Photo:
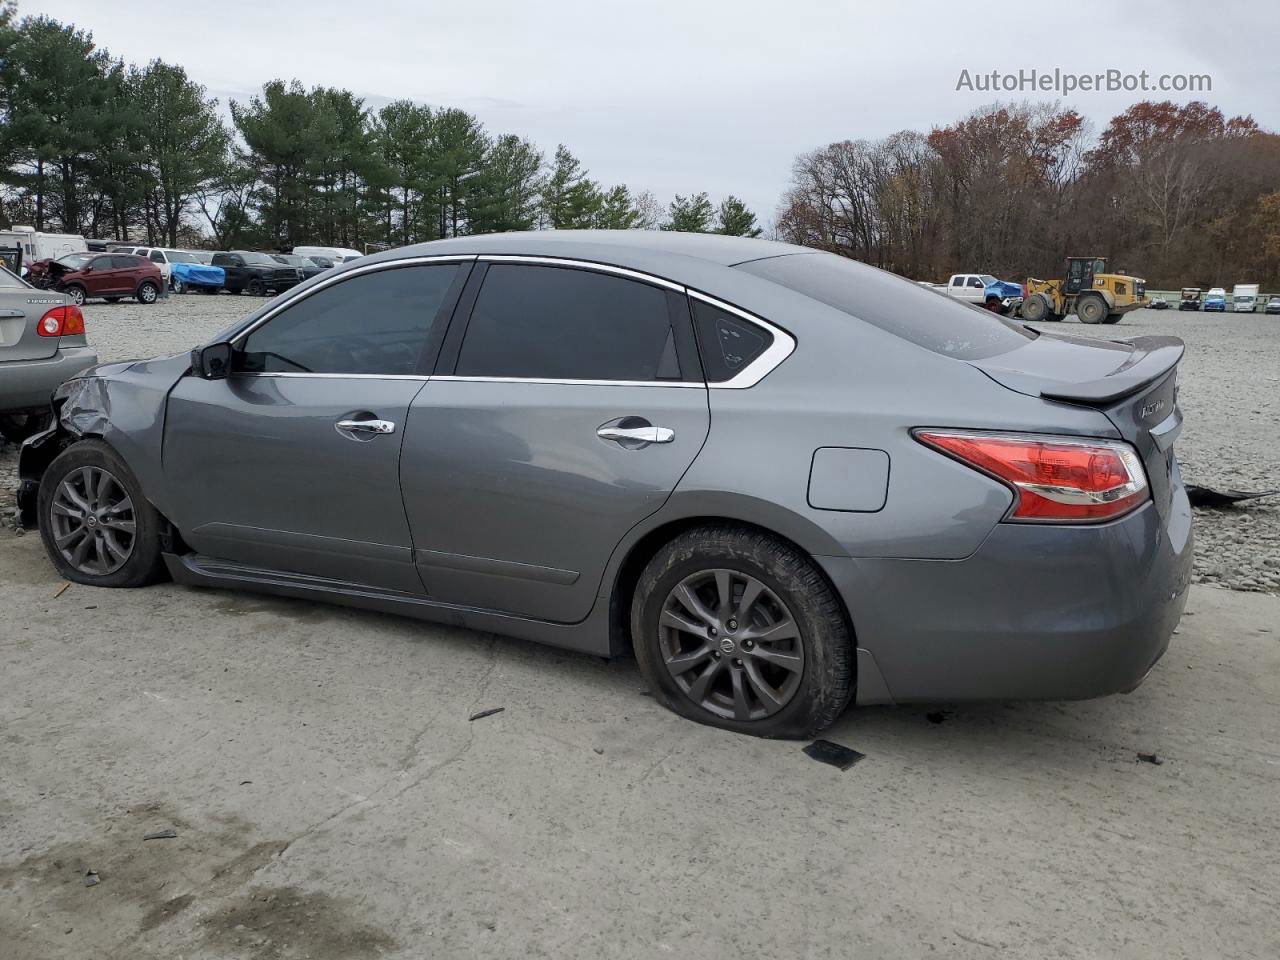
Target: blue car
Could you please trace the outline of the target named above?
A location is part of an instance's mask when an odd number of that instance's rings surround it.
[[[225,285],[225,270],[221,267],[196,263],[180,262],[171,263],[172,272],[171,281],[174,292],[181,294],[198,289],[208,293],[217,293]]]
[[[1213,288],[1207,294],[1202,305],[1202,310],[1206,312],[1216,311],[1217,312],[1226,312],[1226,296],[1224,288]]]

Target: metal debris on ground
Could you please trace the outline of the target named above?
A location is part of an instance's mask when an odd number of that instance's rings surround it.
[[[90,869],[85,872],[83,882],[86,887],[90,887],[99,883],[101,879],[97,871]]]
[[[835,766],[844,771],[851,769],[856,764],[863,759],[866,755],[852,749],[825,739],[818,739],[803,748],[803,752],[810,757],[820,762]]]
[[[1245,500],[1257,499],[1278,494],[1280,490],[1275,489],[1263,491],[1244,491],[1233,489],[1227,489],[1219,490],[1187,483],[1186,490],[1191,506],[1210,507],[1228,507]]]
[[[1162,765],[1165,761],[1155,753],[1148,754],[1144,753],[1138,753],[1137,756],[1138,761],[1156,765]]]
[[[484,718],[503,712],[506,707],[495,707],[486,709],[473,714],[468,718],[469,722]]]
[[[151,833],[144,835],[143,840],[170,839],[178,837],[176,831],[170,829]]]

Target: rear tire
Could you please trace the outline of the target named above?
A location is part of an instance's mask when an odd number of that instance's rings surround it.
[[[139,285],[136,294],[136,298],[139,303],[146,305],[154,304],[158,298],[159,294],[159,289],[156,284],[150,281],[146,281]]]
[[[61,575],[72,582],[101,587],[139,587],[165,579],[165,568],[161,555],[161,517],[144,496],[137,479],[123,459],[103,441],[92,439],[73,443],[51,462],[40,482],[37,505],[41,537],[50,560]]]
[[[1103,323],[1108,315],[1108,309],[1106,303],[1100,296],[1090,295],[1080,298],[1077,302],[1076,313],[1082,323],[1093,325]]]
[[[631,632],[639,666],[656,698],[674,712],[698,722],[750,735],[779,738],[808,738],[832,723],[850,702],[854,689],[853,639],[838,596],[819,569],[797,549],[764,533],[732,526],[707,526],[687,531],[660,549],[642,572],[632,601]]]
[[[0,434],[11,443],[20,444],[29,437],[44,430],[51,421],[51,414],[47,412],[27,412],[0,415]]]

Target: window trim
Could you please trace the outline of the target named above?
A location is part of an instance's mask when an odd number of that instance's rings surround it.
[[[728,381],[707,384],[708,389],[746,389],[755,385],[776,368],[793,353],[797,342],[788,332],[756,315],[717,298],[689,288],[687,293],[691,298],[699,300],[763,328],[773,336],[773,341],[768,348]]]
[[[789,357],[796,347],[796,340],[789,332],[757,315],[714,296],[665,278],[637,270],[590,260],[529,255],[480,253],[417,256],[366,264],[345,270],[298,290],[226,338],[239,350],[252,332],[286,309],[316,292],[355,276],[408,266],[452,262],[472,262],[478,265],[503,262],[537,264],[611,274],[646,283],[700,300],[762,328],[773,336],[773,342],[764,352],[729,380],[719,383],[706,383],[704,370],[699,367],[699,378],[694,380],[627,381],[468,376],[434,373],[406,375],[311,373],[301,372],[238,372],[231,376],[436,380],[443,381],[554,384],[594,386],[699,388],[704,389],[747,389],[757,384]],[[468,304],[468,316],[463,320],[457,309],[468,299],[465,285],[450,317],[441,350],[442,355],[447,350],[451,334],[461,322],[465,326],[475,302]]]

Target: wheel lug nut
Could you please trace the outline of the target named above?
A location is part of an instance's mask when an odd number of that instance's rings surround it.
[[[728,620],[727,626],[729,630],[736,630],[737,626],[737,620]]]

